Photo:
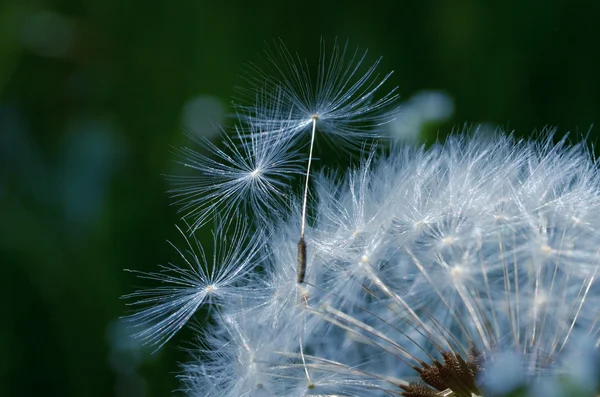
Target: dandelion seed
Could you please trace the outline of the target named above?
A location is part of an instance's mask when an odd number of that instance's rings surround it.
[[[213,255],[210,262],[206,256],[204,249],[193,235],[188,238],[183,230],[177,228],[186,241],[187,249],[181,250],[173,246],[183,262],[183,267],[172,263],[160,266],[160,272],[147,273],[134,271],[140,278],[159,281],[163,286],[137,291],[123,297],[134,301],[128,305],[143,307],[141,310],[125,318],[141,330],[134,335],[150,345],[155,346],[157,350],[176,334],[190,319],[201,305],[217,305],[249,292],[245,284],[254,278],[252,270],[264,260],[262,249],[265,242],[265,236],[258,233],[249,238],[247,227],[243,224],[239,224],[232,230],[227,230],[220,226],[214,231]]]
[[[281,110],[280,117],[270,112],[265,113],[262,106],[249,106],[237,105],[245,110],[242,120],[249,125],[259,126],[265,130],[271,130],[272,123],[278,124],[281,119],[289,120],[294,127],[289,130],[291,137],[299,136],[309,128],[314,129],[315,125],[324,136],[330,139],[336,145],[341,143],[362,147],[366,139],[373,138],[376,129],[394,119],[397,109],[394,105],[397,95],[394,88],[377,99],[376,95],[391,75],[391,72],[381,77],[377,72],[381,59],[363,69],[367,56],[367,51],[362,52],[349,50],[347,42],[342,46],[335,42],[329,55],[322,39],[320,56],[314,77],[308,64],[297,55],[293,55],[282,42],[276,42],[273,49],[267,51],[266,64],[264,69],[254,64],[249,65],[248,81],[253,85],[253,89],[240,89],[241,93],[254,99],[257,92],[263,97],[262,104],[266,103]]]
[[[305,270],[305,263],[301,249],[306,249],[305,228],[309,182],[314,143],[317,129],[333,141],[350,143],[359,141],[363,147],[365,137],[373,137],[373,129],[392,120],[397,109],[389,109],[397,97],[393,90],[377,100],[373,100],[375,93],[389,77],[391,73],[380,79],[375,73],[379,60],[362,75],[359,71],[367,53],[360,55],[356,50],[346,65],[347,43],[341,48],[335,43],[328,62],[323,41],[321,43],[321,53],[316,80],[312,81],[308,65],[292,55],[283,44],[276,44],[276,51],[268,55],[269,70],[264,71],[252,64],[250,70],[254,81],[265,102],[273,104],[272,108],[282,109],[282,118],[291,121],[285,132],[291,138],[302,133],[305,129],[311,128],[308,160],[305,176],[298,258],[298,284],[303,282]],[[260,126],[267,131],[273,129],[280,135],[283,129],[271,127],[280,122],[278,115],[271,113],[266,115],[261,107],[251,108],[245,108],[249,115],[243,119],[251,126]]]
[[[303,197],[300,238],[298,245],[298,258],[297,281],[299,284],[303,283],[306,270],[306,244],[305,239],[306,215],[308,194],[310,170],[312,159],[312,155],[315,135],[317,118],[313,116],[313,123],[307,167],[305,178],[305,185]]]
[[[260,130],[254,130],[248,135],[241,134],[240,128],[236,128],[236,140],[223,135],[225,148],[221,149],[206,139],[196,140],[197,145],[208,149],[210,156],[198,153],[195,149],[183,148],[179,152],[182,158],[181,163],[194,170],[194,174],[189,176],[173,176],[169,178],[175,187],[170,192],[184,213],[183,220],[189,220],[191,231],[198,229],[219,212],[222,219],[230,219],[234,213],[252,215],[251,219],[261,224],[268,224],[269,220],[282,214],[289,182],[294,175],[302,172],[301,160],[298,154],[290,149],[289,144],[279,136],[272,137],[262,134]]]
[[[306,264],[304,259],[306,247],[305,228],[309,182],[314,143],[317,129],[332,141],[364,146],[364,138],[374,136],[374,128],[393,120],[397,109],[390,108],[397,97],[393,90],[375,101],[374,96],[391,74],[390,73],[381,78],[375,73],[380,60],[369,67],[363,75],[359,72],[368,52],[361,54],[357,50],[347,58],[348,42],[341,48],[335,43],[329,60],[322,40],[321,52],[315,81],[313,81],[308,65],[297,56],[293,56],[282,43],[276,43],[274,52],[268,52],[267,59],[268,69],[263,70],[255,65],[250,66],[250,81],[263,99],[262,103],[272,104],[269,109],[277,108],[283,111],[281,115],[270,113],[266,114],[261,107],[242,107],[248,115],[242,119],[250,126],[258,126],[266,131],[273,130],[282,135],[282,129],[276,125],[283,119],[289,120],[289,127],[283,132],[293,140],[309,128],[311,132],[303,198],[298,257],[297,281],[300,285],[304,280]]]

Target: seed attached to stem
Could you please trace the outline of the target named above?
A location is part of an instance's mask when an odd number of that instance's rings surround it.
[[[304,237],[305,233],[307,201],[308,193],[310,170],[312,159],[312,155],[316,131],[316,124],[319,116],[314,115],[312,119],[312,129],[309,153],[306,175],[302,211],[301,226],[300,239],[298,243],[297,281],[298,284],[303,283],[305,276],[307,263],[306,260],[306,243]]]

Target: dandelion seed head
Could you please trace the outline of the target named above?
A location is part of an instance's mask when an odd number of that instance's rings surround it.
[[[378,162],[363,163],[359,171],[351,171],[345,181],[335,184],[323,176],[317,176],[318,205],[314,223],[307,233],[319,237],[310,242],[315,256],[312,267],[322,267],[319,276],[314,282],[322,293],[309,306],[310,311],[334,326],[321,328],[327,337],[306,331],[305,347],[311,348],[312,358],[331,359],[349,369],[362,357],[364,371],[374,378],[385,375],[402,378],[413,371],[411,361],[428,362],[442,351],[451,351],[467,360],[470,345],[474,345],[485,354],[489,363],[500,362],[504,353],[517,360],[516,368],[526,384],[569,372],[566,357],[572,339],[598,334],[600,319],[594,308],[599,301],[600,286],[595,283],[600,235],[588,233],[600,219],[587,215],[585,235],[568,208],[564,204],[578,194],[571,189],[589,191],[598,180],[589,175],[587,184],[564,188],[564,182],[589,159],[582,150],[521,142],[499,136],[488,143],[474,142],[458,137],[430,149],[438,158],[420,149],[412,152],[408,166],[401,150]],[[415,175],[412,170],[422,167],[422,160],[436,168],[435,172]],[[324,337],[339,348],[325,349],[317,341]],[[371,199],[373,192],[389,194],[384,198]],[[368,175],[368,183],[360,185],[360,175]],[[551,185],[540,188],[538,177]],[[503,176],[501,180],[488,177],[495,172]],[[587,239],[585,245],[576,242],[584,235]],[[501,159],[516,162],[501,166]],[[365,395],[380,395],[365,388]],[[542,169],[541,163],[552,167],[552,171]],[[586,207],[599,198],[587,195],[591,200]],[[343,370],[336,367],[333,372],[339,375]]]
[[[395,90],[380,93],[390,74],[377,75],[380,59],[367,66],[366,53],[336,44],[328,53],[323,47],[315,74],[304,60],[279,43],[267,54],[265,67],[249,66],[253,105],[237,105],[239,124],[233,137],[224,134],[222,146],[203,140],[209,154],[186,148],[181,150],[183,163],[198,174],[175,178],[172,193],[191,227],[183,233],[188,247],[177,250],[182,264],[168,264],[159,272],[138,275],[162,283],[160,287],[127,295],[141,310],[129,317],[140,329],[138,338],[160,348],[203,307],[211,314],[180,376],[186,393],[193,396],[257,397],[352,396],[466,397],[487,396],[526,383],[539,395],[552,383],[556,391],[562,387],[557,379],[567,376],[591,391],[597,388],[598,350],[600,343],[600,280],[600,174],[597,163],[581,145],[570,146],[565,140],[555,143],[551,132],[538,144],[499,133],[492,136],[458,134],[430,147],[394,146],[387,152],[370,149],[358,165],[342,175],[309,170],[316,130],[339,147],[362,146],[395,116]],[[214,254],[210,259],[192,235],[218,213],[225,219],[215,233]],[[305,176],[305,194],[298,198],[289,185],[297,173]],[[309,158],[298,153],[309,130],[311,134]],[[238,225],[230,239],[223,231],[224,225]],[[584,351],[584,366],[572,365]]]

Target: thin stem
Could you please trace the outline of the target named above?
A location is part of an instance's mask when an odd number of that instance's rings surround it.
[[[308,161],[306,175],[304,194],[303,201],[302,213],[301,224],[301,239],[303,239],[305,234],[306,213],[308,192],[309,180],[310,169],[312,160],[312,155],[314,143],[316,132],[316,127],[318,116],[313,116],[312,123],[312,129]]]
[[[303,365],[309,388],[314,388],[314,385],[310,377],[310,376],[306,362],[304,353],[302,336],[303,332],[302,332],[301,332],[299,337],[300,357],[301,355],[302,365]],[[302,331],[303,331],[306,326],[306,320],[304,316],[303,317],[303,327]]]
[[[300,284],[304,282],[306,267],[306,243],[304,237],[305,233],[306,215],[309,180],[310,170],[312,159],[312,155],[316,131],[316,127],[318,116],[314,115],[312,119],[312,130],[308,162],[307,166],[306,177],[303,201],[301,223],[301,229],[300,238],[298,244],[297,280],[297,283]]]

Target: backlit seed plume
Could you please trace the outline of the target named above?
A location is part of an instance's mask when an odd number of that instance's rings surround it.
[[[135,334],[146,343],[159,348],[184,326],[202,305],[214,306],[225,304],[230,300],[243,295],[258,284],[253,281],[256,275],[252,272],[256,266],[261,264],[264,258],[263,248],[265,236],[260,233],[249,236],[247,225],[240,223],[230,230],[225,229],[219,223],[213,234],[214,238],[212,252],[207,256],[204,249],[192,234],[188,237],[185,232],[179,229],[186,242],[186,247],[181,249],[172,244],[181,260],[177,263],[170,263],[160,266],[160,271],[148,273],[134,271],[140,278],[158,281],[160,286],[137,291],[125,296],[138,311],[124,318],[140,330]]]
[[[230,396],[448,396],[463,397],[500,395],[497,384],[515,384],[514,373],[528,386],[560,384],[560,379],[578,379],[578,386],[594,395],[598,383],[593,374],[600,341],[600,285],[597,274],[600,260],[600,177],[597,165],[582,146],[569,146],[563,141],[555,146],[550,138],[538,144],[500,135],[490,138],[458,136],[430,148],[394,148],[388,157],[375,153],[342,181],[316,175],[314,222],[307,231],[308,261],[305,300],[293,299],[296,220],[280,222],[266,246],[270,253],[260,277],[265,288],[248,291],[245,296],[227,300],[219,309],[225,323],[207,328],[201,351],[206,359],[191,363],[184,376],[189,395]],[[581,350],[583,340],[589,341],[587,350]],[[510,357],[511,366],[503,365],[505,357]],[[585,368],[572,364],[579,361],[587,363]]]
[[[179,150],[182,164],[194,170],[190,175],[169,177],[173,186],[170,193],[183,214],[183,219],[189,223],[192,230],[196,230],[212,219],[217,212],[222,219],[227,220],[235,213],[262,224],[285,211],[284,203],[289,200],[289,182],[293,175],[301,173],[303,169],[302,159],[290,146],[290,142],[283,139],[283,135],[266,135],[259,129],[251,128],[248,135],[243,134],[236,127],[236,138],[231,138],[223,132],[223,147],[219,147],[207,139],[196,140],[197,148],[185,147]],[[284,121],[279,124],[279,128],[288,129],[289,124]],[[205,155],[202,151],[209,151]]]
[[[298,55],[291,53],[282,42],[275,42],[272,49],[266,51],[266,61],[264,65],[250,64],[247,73],[247,79],[254,87],[250,89],[239,88],[242,94],[254,100],[258,96],[261,100],[258,106],[239,104],[245,111],[241,120],[249,125],[266,130],[277,130],[277,125],[283,120],[287,120],[292,127],[286,134],[292,139],[310,136],[311,129],[315,124],[318,131],[335,145],[344,144],[361,147],[365,145],[365,139],[374,137],[379,127],[393,120],[398,111],[396,88],[386,91],[382,88],[392,73],[380,75],[377,70],[382,59],[377,59],[373,64],[367,64],[367,51],[351,50],[346,42],[343,46],[335,42],[329,51],[322,39],[320,56],[317,64],[312,65]],[[278,108],[281,113],[275,114],[268,109]]]

